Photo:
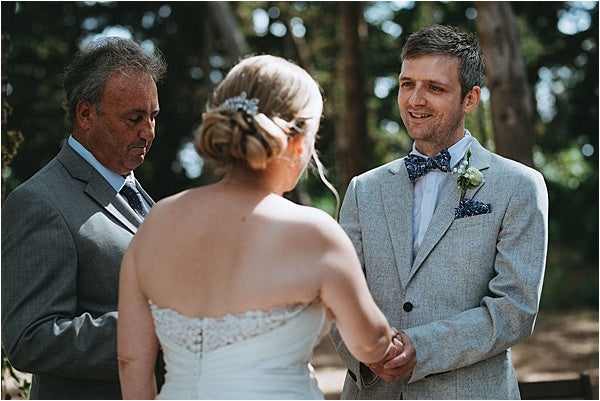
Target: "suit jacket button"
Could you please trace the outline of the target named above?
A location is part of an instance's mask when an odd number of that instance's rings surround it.
[[[408,312],[412,311],[413,307],[413,304],[409,302],[405,302],[407,303],[404,303],[403,308],[404,311]]]

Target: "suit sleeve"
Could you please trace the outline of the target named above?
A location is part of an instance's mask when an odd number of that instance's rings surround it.
[[[537,171],[526,175],[514,189],[503,216],[497,239],[494,266],[495,274],[488,284],[487,295],[482,298],[479,306],[446,319],[403,330],[411,339],[417,351],[417,364],[409,382],[418,381],[428,375],[452,370],[471,365],[491,357],[505,350],[532,333],[540,301],[545,266],[548,236],[548,196],[543,178]]]
[[[340,212],[340,224],[343,228],[351,240],[356,251],[364,272],[364,257],[362,249],[362,238],[355,190],[357,181],[356,177],[351,180],[342,204]],[[345,345],[337,328],[334,323],[331,329],[329,337],[334,345],[338,354],[347,367],[357,385],[361,388],[370,385],[377,377],[364,365],[354,358]]]
[[[42,194],[27,189],[19,188],[9,195],[2,209],[2,340],[5,351],[10,361],[16,369],[26,372],[75,378],[118,381],[116,353],[116,309],[100,316],[93,316],[89,313],[78,312],[78,290],[77,286],[78,260],[76,245],[72,233],[61,214]]]

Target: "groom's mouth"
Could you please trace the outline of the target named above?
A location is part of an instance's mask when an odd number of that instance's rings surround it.
[[[410,114],[411,118],[421,120],[421,119],[425,119],[430,117],[433,115],[426,113],[420,113],[410,112],[409,110],[409,116]]]

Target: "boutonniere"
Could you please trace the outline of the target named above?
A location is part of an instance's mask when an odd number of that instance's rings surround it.
[[[457,184],[461,190],[461,194],[460,199],[463,200],[466,194],[466,190],[470,188],[474,188],[480,185],[483,180],[483,176],[481,172],[476,168],[470,165],[471,148],[469,148],[466,154],[466,158],[461,161],[458,166],[453,169],[452,172],[453,174],[457,174]]]
[[[474,216],[491,212],[491,205],[471,199],[466,199],[465,197],[467,189],[479,186],[483,181],[483,175],[478,169],[470,165],[471,148],[467,150],[466,158],[462,160],[458,166],[452,170],[452,174],[457,174],[457,183],[461,191],[459,207],[455,208],[455,218],[460,218]]]

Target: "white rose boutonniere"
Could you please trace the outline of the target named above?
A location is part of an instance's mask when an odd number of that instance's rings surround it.
[[[483,181],[483,176],[481,172],[476,168],[470,165],[471,148],[469,148],[466,154],[466,158],[461,161],[458,166],[453,169],[452,172],[453,174],[457,174],[457,183],[461,191],[461,200],[464,199],[467,189],[476,187],[480,185]]]
[[[452,174],[457,174],[457,183],[461,191],[459,207],[455,208],[455,218],[461,218],[480,215],[482,214],[491,213],[491,205],[477,200],[465,198],[467,189],[476,187],[482,184],[483,180],[483,175],[478,169],[470,165],[471,148],[469,148],[466,154],[466,158],[461,161],[457,167],[452,170]]]

